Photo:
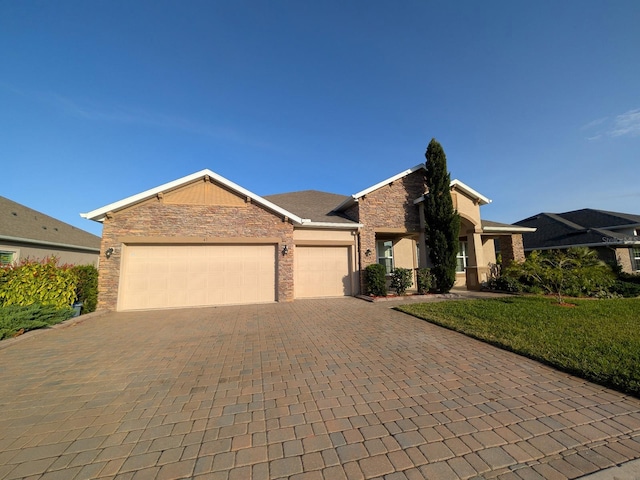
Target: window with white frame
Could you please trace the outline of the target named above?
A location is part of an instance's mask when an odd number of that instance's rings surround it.
[[[468,263],[467,242],[465,241],[459,241],[459,247],[457,257],[457,263],[456,272],[461,273],[465,272]]]
[[[633,247],[632,250],[632,254],[634,270],[636,271],[640,271],[640,247]]]
[[[15,252],[12,251],[0,250],[0,265],[7,265],[12,264],[15,258]]]
[[[378,263],[384,266],[388,275],[392,273],[394,265],[393,262],[393,242],[390,240],[379,240],[376,245],[377,253],[377,257]]]

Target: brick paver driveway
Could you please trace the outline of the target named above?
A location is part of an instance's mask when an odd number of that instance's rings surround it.
[[[548,479],[574,478],[640,457],[640,401],[600,387],[384,307],[348,298],[278,304],[103,315],[68,328],[44,332],[0,351],[0,478],[67,479],[100,478],[134,479],[157,478],[340,480],[369,478],[400,479],[451,479],[455,478]]]

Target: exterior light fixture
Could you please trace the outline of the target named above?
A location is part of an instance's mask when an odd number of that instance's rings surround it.
[[[282,249],[282,254],[283,256],[287,255],[288,251],[288,247],[289,246],[285,245],[284,246]]]
[[[108,260],[112,255],[114,252],[114,248],[110,247],[105,251],[105,255]]]
[[[365,252],[365,256],[367,256],[367,257],[371,255],[372,252],[371,249],[367,249]]]

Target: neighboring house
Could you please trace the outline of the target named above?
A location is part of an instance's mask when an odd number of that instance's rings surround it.
[[[535,232],[525,233],[523,237],[525,252],[536,250],[565,249],[572,247],[588,247],[597,251],[600,258],[604,261],[610,263],[619,263],[625,272],[632,273],[640,272],[640,215],[631,214],[591,209],[583,209],[562,213],[541,213],[520,221],[516,225],[536,228]]]
[[[78,265],[91,264],[97,266],[99,255],[101,238],[97,236],[51,217],[8,199],[0,196],[0,264],[8,264],[25,259],[41,260],[47,257],[54,256],[58,258],[60,264],[74,264]]]
[[[358,295],[363,290],[364,270],[369,264],[382,263],[390,270],[400,267],[412,269],[428,265],[424,234],[423,201],[426,189],[424,165],[418,165],[351,196],[345,196],[311,190],[261,197],[209,170],[204,170],[81,215],[85,218],[103,223],[99,285],[99,308],[123,310],[286,301],[302,298]],[[451,184],[452,199],[461,216],[459,284],[475,289],[487,280],[490,264],[495,262],[494,239],[500,239],[503,259],[524,258],[521,233],[530,229],[481,221],[479,208],[490,200],[455,179]]]

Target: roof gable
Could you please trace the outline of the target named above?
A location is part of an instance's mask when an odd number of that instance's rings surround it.
[[[165,192],[172,192],[188,184],[207,177],[214,181],[229,191],[251,200],[257,204],[282,216],[290,219],[295,223],[301,224],[308,220],[300,217],[254,193],[236,184],[208,169],[205,169],[200,171],[173,181],[145,191],[86,213],[81,213],[81,217],[100,222],[103,222],[109,212],[115,212],[142,202],[160,194],[164,195]]]
[[[419,164],[411,168],[403,171],[378,183],[352,195],[348,197],[341,203],[335,207],[334,211],[341,211],[357,202],[361,198],[385,186],[420,170],[426,170],[425,164]]]

